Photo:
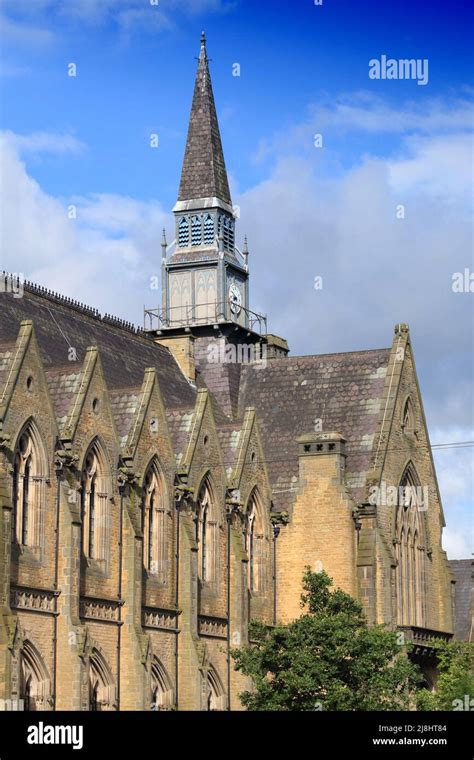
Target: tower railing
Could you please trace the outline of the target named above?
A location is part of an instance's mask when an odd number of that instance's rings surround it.
[[[144,330],[149,331],[215,324],[232,322],[244,328],[262,335],[267,333],[267,317],[242,306],[236,308],[234,304],[227,301],[198,304],[186,304],[168,308],[144,309]]]

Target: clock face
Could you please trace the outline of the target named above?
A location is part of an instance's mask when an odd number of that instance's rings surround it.
[[[230,307],[233,314],[239,314],[241,310],[242,302],[242,295],[240,290],[236,283],[232,283],[229,288],[228,295],[229,295]]]

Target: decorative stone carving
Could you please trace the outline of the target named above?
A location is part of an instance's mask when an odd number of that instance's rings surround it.
[[[59,593],[51,590],[45,590],[26,588],[12,587],[10,591],[10,607],[16,609],[22,609],[47,613],[55,613],[54,600]]]
[[[78,455],[73,453],[70,448],[65,448],[55,451],[55,466],[57,470],[61,470],[64,468],[71,468],[75,466],[79,459]]]
[[[174,493],[175,502],[178,509],[185,512],[191,512],[195,509],[194,496],[192,489],[186,485],[178,482],[175,486]]]
[[[122,604],[121,602],[117,601],[82,597],[80,600],[80,616],[84,618],[104,621],[119,622],[119,610]]]
[[[290,517],[288,511],[282,511],[280,512],[275,512],[270,514],[270,518],[272,525],[276,526],[277,525],[287,525],[290,521]]]
[[[207,616],[201,616],[198,617],[198,631],[200,635],[223,639],[227,639],[227,630],[228,624],[226,619]]]
[[[173,610],[167,610],[155,608],[144,608],[142,614],[142,625],[145,627],[172,630],[176,629],[177,618],[179,613]]]
[[[3,448],[9,448],[9,446],[11,439],[10,435],[2,431],[1,433],[0,431],[0,449]]]
[[[119,489],[124,489],[126,485],[133,486],[138,485],[138,477],[129,467],[125,466],[121,466],[119,469],[118,478]]]

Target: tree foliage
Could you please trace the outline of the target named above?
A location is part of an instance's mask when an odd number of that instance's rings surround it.
[[[308,568],[303,576],[302,615],[291,623],[272,627],[253,621],[250,627],[251,645],[237,650],[233,654],[236,669],[252,679],[254,688],[241,694],[242,703],[249,710],[293,711],[334,710],[384,710],[407,709],[412,703],[414,689],[420,681],[419,669],[412,664],[398,642],[397,635],[381,626],[368,627],[360,603],[343,591],[331,589],[332,581],[325,572],[314,573]]]
[[[437,645],[438,677],[435,693],[424,689],[418,693],[417,706],[419,710],[462,710],[474,708],[474,644],[461,641],[453,641],[451,642],[441,642]]]

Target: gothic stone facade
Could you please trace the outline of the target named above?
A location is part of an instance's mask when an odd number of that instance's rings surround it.
[[[0,699],[24,699],[25,708],[39,710],[241,709],[238,694],[249,685],[232,667],[231,650],[248,642],[248,621],[254,617],[270,625],[297,617],[304,568],[325,569],[337,585],[362,601],[369,621],[400,628],[414,643],[430,680],[430,641],[453,633],[453,579],[441,541],[444,519],[407,325],[397,324],[391,348],[290,358],[285,340],[257,330],[248,306],[248,261],[234,246],[234,221],[203,39],[176,215],[177,247],[169,260],[163,243],[163,308],[158,326],[145,332],[27,282],[21,294],[7,277],[0,293]],[[265,361],[238,360],[240,347],[264,350]],[[413,496],[399,496],[399,485]]]

